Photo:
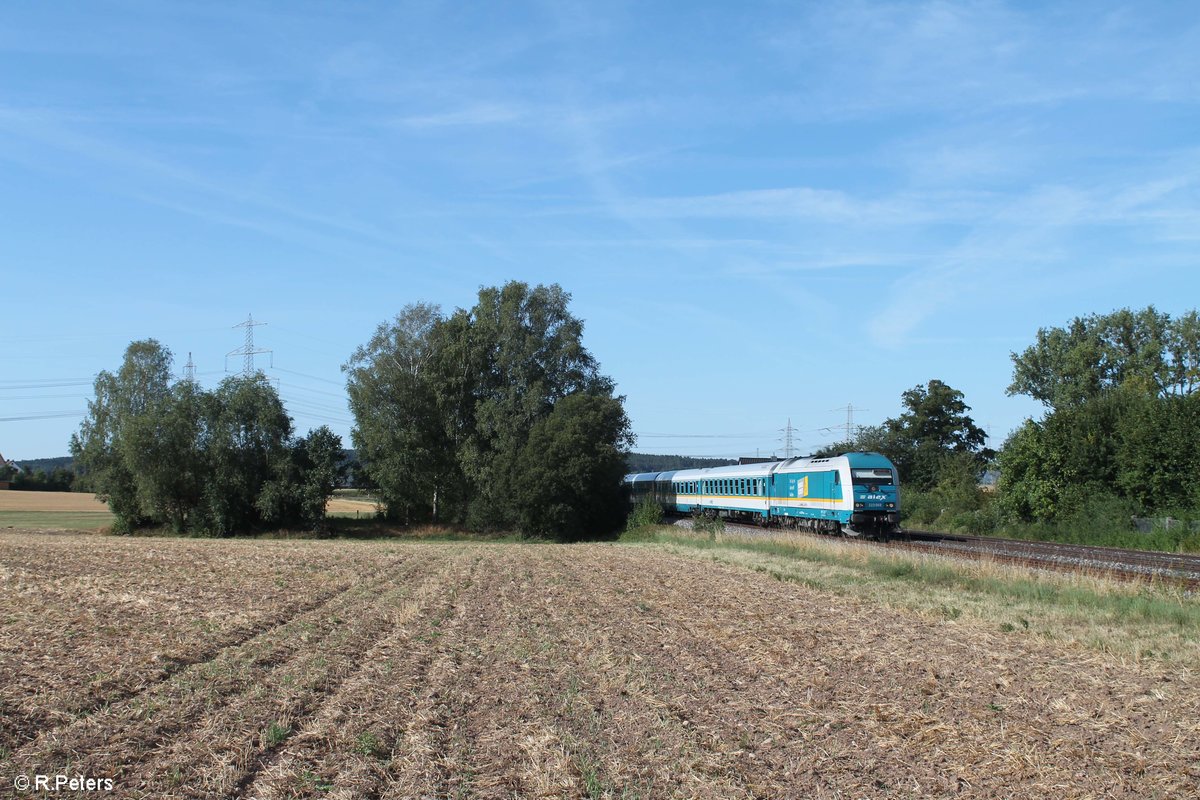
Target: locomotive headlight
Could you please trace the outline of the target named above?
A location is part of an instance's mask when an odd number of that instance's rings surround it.
[[[894,508],[896,504],[892,503],[886,503],[886,508]]]
[[[865,504],[861,502],[855,502],[854,504],[854,508],[859,509],[865,508]]]

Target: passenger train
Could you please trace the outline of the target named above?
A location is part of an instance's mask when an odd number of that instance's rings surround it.
[[[650,497],[668,513],[719,516],[760,525],[777,525],[830,534],[882,538],[899,532],[900,500],[897,470],[888,458],[875,452],[853,452],[830,458],[793,458],[780,461],[734,466],[625,475],[624,481],[629,490],[632,505]]]

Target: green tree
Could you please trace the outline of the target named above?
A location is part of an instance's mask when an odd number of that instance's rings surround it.
[[[1200,318],[1194,310],[1174,319],[1149,307],[1136,312],[1125,308],[1106,314],[1075,318],[1063,328],[1039,329],[1036,343],[1019,355],[1013,353],[1014,375],[1009,394],[1026,394],[1044,403],[1048,412],[1041,422],[1029,422],[1006,442],[1001,457],[1000,506],[1011,519],[1058,521],[1091,513],[1100,508],[1119,509],[1134,507],[1143,513],[1200,508],[1200,492],[1194,491],[1192,478],[1200,464],[1192,445],[1200,435],[1200,400],[1195,392],[1200,374]]]
[[[1200,485],[1195,478],[1200,472],[1200,450],[1195,446],[1200,439],[1200,394],[1161,398],[1139,398],[1140,402],[1129,403],[1120,421],[1120,427],[1111,455],[1117,487],[1122,495],[1132,500],[1143,510],[1155,512],[1184,512],[1200,509]]]
[[[71,438],[71,451],[81,475],[109,505],[116,519],[114,529],[126,532],[143,525],[168,525],[175,530],[228,534],[270,524],[319,523],[336,480],[341,459],[340,440],[324,427],[301,440],[292,440],[292,424],[275,389],[260,376],[227,378],[214,392],[206,392],[192,381],[171,382],[171,352],[153,340],[132,342],[117,373],[101,372],[95,382],[95,395],[79,431]],[[39,480],[50,487],[71,479],[69,473],[58,471]]]
[[[140,448],[146,441],[146,429],[153,427],[161,418],[170,395],[171,353],[153,339],[132,342],[126,350],[122,366],[116,374],[103,370],[94,381],[94,399],[89,401],[88,412],[78,432],[71,437],[70,450],[81,471],[85,472],[100,499],[107,502],[115,517],[114,530],[126,532],[150,520],[150,512],[143,504],[143,500],[154,495],[154,482],[161,478],[159,462],[144,470]]]
[[[575,394],[612,398],[613,382],[599,372],[597,362],[582,344],[583,323],[568,312],[570,295],[557,285],[531,287],[515,280],[500,288],[481,288],[476,305],[469,311],[457,311],[446,330],[450,340],[442,350],[448,380],[444,384],[462,395],[443,399],[443,407],[451,410],[451,432],[458,440],[459,462],[471,492],[466,516],[470,525],[480,528],[507,528],[521,525],[528,518],[521,508],[522,479],[518,465],[528,439],[538,421],[550,415],[558,401]]]
[[[274,462],[272,478],[265,482],[256,499],[256,509],[264,521],[276,525],[301,524],[311,528],[320,528],[325,518],[327,504],[342,473],[341,439],[326,426],[321,426],[292,444],[285,457]]]
[[[619,524],[620,500],[614,500],[623,468],[609,457],[628,448],[628,422],[611,380],[600,374],[595,360],[582,344],[583,323],[568,312],[569,295],[559,287],[514,283],[480,289],[476,304],[444,318],[433,306],[408,306],[392,323],[384,324],[346,366],[355,424],[353,435],[357,453],[388,504],[389,512],[418,517],[432,515],[434,502],[443,518],[459,520],[476,529],[511,529],[573,537]]]
[[[265,521],[258,505],[258,499],[265,485],[291,457],[290,449],[292,424],[276,391],[261,376],[225,378],[215,392],[204,395],[207,432],[205,452],[208,474],[201,502],[199,527],[209,533],[228,535],[259,526]]]
[[[368,479],[377,488],[390,519],[437,518],[439,501],[445,506],[447,488],[454,485],[457,467],[437,389],[441,377],[432,366],[436,349],[447,337],[435,337],[434,331],[443,321],[439,308],[425,303],[406,306],[394,320],[380,325],[368,343],[357,349],[345,367],[350,407],[355,419],[351,437]]]
[[[632,443],[627,420],[620,399],[602,394],[575,393],[558,400],[548,415],[535,422],[516,465],[517,526],[527,533],[556,536],[561,539],[576,540],[597,532],[614,530],[620,526],[625,510],[621,483],[625,467],[625,452]]]
[[[150,519],[166,521],[175,532],[188,530],[191,515],[199,503],[204,485],[210,478],[203,452],[206,423],[204,416],[203,393],[194,382],[181,381],[153,398],[139,413],[129,415],[124,424],[124,452],[133,455],[128,465],[136,486],[138,502],[144,516]]]
[[[922,491],[932,488],[941,478],[947,457],[966,455],[971,457],[977,474],[995,453],[984,447],[986,434],[967,413],[971,408],[965,404],[963,393],[934,378],[924,386],[919,385],[901,394],[905,411],[897,418],[885,420],[882,431],[872,432],[878,439],[879,450],[895,463],[903,480],[913,488]]]
[[[1122,309],[1106,314],[1075,318],[1064,327],[1043,328],[1038,331],[1036,342],[1020,354],[1013,353],[1014,373],[1008,394],[1024,394],[1040,401],[1052,410],[1064,409],[1087,402],[1114,388],[1122,387],[1154,396],[1183,395],[1192,393],[1200,382],[1200,319],[1194,310],[1175,320],[1151,306],[1138,311]]]

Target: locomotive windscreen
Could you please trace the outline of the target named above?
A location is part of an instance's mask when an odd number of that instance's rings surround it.
[[[880,468],[875,468],[871,469],[853,469],[852,472],[853,483],[857,485],[889,485],[893,483],[893,474],[890,469]]]

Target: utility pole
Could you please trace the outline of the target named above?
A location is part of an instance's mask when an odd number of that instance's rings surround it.
[[[192,358],[192,354],[189,350],[188,361],[184,368],[184,380],[190,383],[195,383],[195,365]]]
[[[232,351],[226,354],[226,368],[228,372],[228,357],[239,355],[243,356],[243,373],[245,377],[250,378],[255,374],[253,355],[273,352],[265,349],[256,349],[254,345],[253,328],[267,323],[253,321],[252,315],[248,315],[247,321],[232,327],[237,328],[245,328],[245,338],[243,347]]]

